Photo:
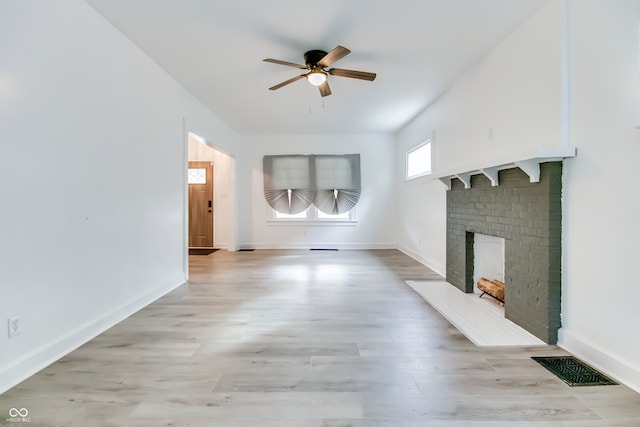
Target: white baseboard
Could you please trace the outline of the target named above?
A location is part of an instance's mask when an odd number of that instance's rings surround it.
[[[330,249],[353,250],[382,249],[396,249],[396,242],[390,243],[309,243],[287,242],[255,242],[248,244],[242,245],[242,247],[249,247],[255,249],[277,249],[281,250],[318,249]]]
[[[402,252],[406,255],[412,258],[426,266],[440,275],[446,278],[446,267],[440,263],[426,257],[403,245],[398,245],[397,249]]]
[[[93,320],[79,327],[32,351],[9,366],[0,367],[0,395],[79,347],[128,317],[186,282],[186,280],[178,283],[167,284],[154,288],[149,292],[99,318]]]
[[[562,327],[559,331],[558,346],[562,348],[607,375],[624,384],[635,391],[640,392],[640,366],[629,361],[620,360],[619,358],[594,344],[582,339]]]

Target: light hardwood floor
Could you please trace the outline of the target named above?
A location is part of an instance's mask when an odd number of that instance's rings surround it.
[[[0,425],[63,426],[102,426],[347,427],[427,426],[434,427],[640,427],[640,395],[623,386],[569,387],[529,358],[533,355],[556,355],[565,353],[556,347],[530,348],[477,348],[403,282],[442,278],[398,251],[263,251],[230,253],[225,251],[190,258],[190,281],[11,390],[0,396]],[[28,408],[31,424],[14,424],[5,419],[10,408]]]

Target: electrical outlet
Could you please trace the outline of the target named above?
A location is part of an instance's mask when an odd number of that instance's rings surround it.
[[[20,321],[19,317],[15,316],[8,318],[8,334],[9,338],[15,337],[15,336],[20,334],[21,332],[21,328]]]

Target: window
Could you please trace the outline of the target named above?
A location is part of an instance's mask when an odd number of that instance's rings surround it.
[[[431,141],[429,140],[406,152],[407,153],[406,164],[406,179],[416,178],[431,173]]]
[[[322,155],[276,155],[263,157],[264,191],[266,201],[273,210],[273,219],[291,221],[355,221],[355,215],[352,211],[359,199],[361,191],[360,172],[360,154],[330,155]]]
[[[304,211],[296,214],[288,214],[279,212],[275,210],[273,210],[275,219],[307,219],[307,213],[308,209]]]
[[[188,184],[206,184],[206,168],[188,168]]]
[[[352,209],[347,212],[336,214],[328,214],[321,211],[314,206],[311,206],[304,211],[296,214],[288,214],[279,212],[274,209],[272,210],[273,214],[273,219],[279,221],[315,221],[320,222],[343,221],[349,221],[351,222],[356,221],[355,209]]]
[[[354,210],[351,210],[347,212],[336,214],[328,214],[318,210],[317,213],[317,217],[318,219],[339,220],[350,220],[350,213]]]

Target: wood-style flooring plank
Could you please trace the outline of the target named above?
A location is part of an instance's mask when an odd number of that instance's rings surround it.
[[[135,427],[150,426],[309,427],[640,427],[640,395],[623,386],[569,387],[529,357],[567,354],[556,346],[530,347],[478,348],[405,284],[405,280],[443,280],[435,273],[397,250],[308,251],[300,250],[261,250],[232,253],[222,250],[207,256],[190,257],[190,283],[183,285],[0,396],[0,425],[18,425],[4,421],[11,408],[28,408],[32,426]]]

